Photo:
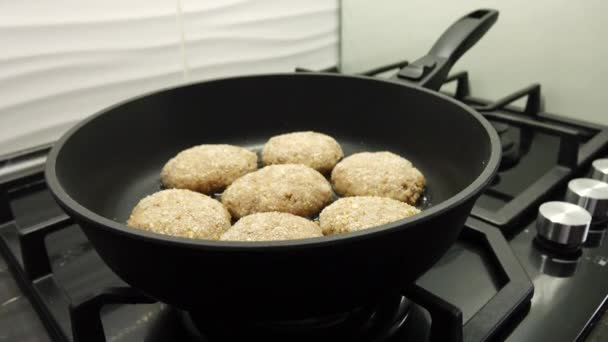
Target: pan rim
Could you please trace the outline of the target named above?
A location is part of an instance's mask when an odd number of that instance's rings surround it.
[[[378,237],[398,229],[405,229],[415,226],[447,211],[481,192],[489,183],[497,171],[501,159],[500,140],[497,133],[492,127],[489,121],[474,109],[442,93],[413,85],[399,82],[394,80],[363,76],[328,73],[289,73],[285,72],[216,78],[203,81],[186,83],[178,86],[172,86],[135,96],[107,107],[82,120],[67,131],[53,146],[48,156],[45,171],[45,178],[52,195],[64,210],[88,224],[93,224],[99,229],[104,229],[133,238],[142,239],[149,243],[153,243],[178,246],[184,248],[229,251],[266,251],[280,249],[323,247],[339,244],[356,242],[360,239],[374,236]],[[56,174],[56,163],[63,147],[79,129],[101,116],[123,105],[139,99],[166,91],[202,83],[225,82],[235,79],[277,77],[292,77],[296,75],[304,75],[308,77],[338,77],[390,83],[430,94],[461,108],[474,118],[485,129],[490,141],[490,154],[484,169],[469,185],[451,197],[414,216],[386,224],[358,231],[314,238],[276,241],[234,241],[202,240],[161,234],[132,228],[120,222],[106,218],[85,207],[72,198],[62,186]]]

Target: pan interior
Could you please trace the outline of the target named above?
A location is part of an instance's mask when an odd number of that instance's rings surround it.
[[[289,74],[234,78],[201,83],[168,90],[139,98],[104,111],[83,124],[63,141],[58,153],[55,170],[59,183],[71,198],[92,212],[121,223],[125,222],[131,210],[141,198],[160,189],[159,175],[163,164],[181,150],[199,144],[228,143],[259,150],[267,139],[274,135],[293,131],[312,130],[329,134],[338,140],[347,155],[363,151],[391,151],[409,159],[426,176],[428,205],[436,205],[460,192],[481,174],[491,155],[490,137],[480,122],[464,108],[434,94],[414,88],[374,79],[317,74]]]

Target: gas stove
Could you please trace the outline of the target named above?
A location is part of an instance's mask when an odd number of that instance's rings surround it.
[[[234,320],[229,322],[196,316],[157,302],[124,283],[103,263],[79,228],[54,202],[44,182],[43,167],[51,144],[0,157],[0,339],[20,341],[239,341],[259,338],[268,341],[545,341],[568,341],[584,339],[602,315],[608,292],[608,244],[605,240],[608,179],[608,132],[608,127],[579,121],[544,112],[540,85],[532,85],[496,101],[489,101],[471,96],[468,73],[461,72],[448,77],[454,91],[445,92],[482,112],[493,124],[501,138],[503,158],[499,173],[478,201],[458,241],[436,265],[400,294],[375,305],[325,317],[314,317],[305,320],[261,322],[239,315],[239,307],[234,307]],[[374,76],[403,66],[405,61],[363,73]],[[518,100],[526,102],[522,109],[513,105]]]

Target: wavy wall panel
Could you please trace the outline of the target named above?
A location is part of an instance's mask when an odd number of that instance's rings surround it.
[[[219,0],[208,2],[193,0],[183,0],[184,22],[187,55],[186,66],[191,81],[228,75],[257,73],[277,71],[290,71],[296,66],[319,68],[336,65],[338,61],[338,34],[339,24],[338,1],[317,0],[301,1],[257,0],[248,1],[238,0]]]
[[[297,65],[317,68],[338,64],[338,1],[280,1],[256,0],[245,1],[145,0],[120,1],[116,0],[93,1],[57,0],[52,2],[0,2],[0,41],[3,51],[0,55],[0,154],[25,146],[43,142],[54,137],[73,123],[105,107],[134,95],[184,83],[228,75],[290,70]]]

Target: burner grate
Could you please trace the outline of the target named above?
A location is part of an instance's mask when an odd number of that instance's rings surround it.
[[[574,174],[576,170],[586,168],[591,161],[599,156],[600,152],[608,146],[608,127],[567,119],[542,111],[542,99],[540,85],[534,84],[517,91],[495,102],[477,99],[470,95],[470,80],[467,72],[459,72],[447,78],[446,83],[457,82],[454,97],[475,108],[491,121],[519,128],[519,139],[515,159],[519,159],[529,151],[533,139],[541,133],[558,138],[557,162],[524,190],[515,196],[499,191],[494,185],[485,193],[506,203],[494,211],[477,204],[473,209],[472,215],[485,221],[494,224],[507,233],[511,233],[514,226],[541,203],[546,198],[566,183]],[[513,103],[526,97],[524,109],[516,108]],[[498,178],[503,176],[500,172]]]
[[[58,341],[105,341],[105,337],[121,336],[128,338],[146,333],[148,317],[161,317],[170,309],[158,303],[148,307],[152,300],[114,278],[111,272],[101,272],[100,278],[95,278],[96,289],[81,280],[67,287],[61,278],[72,277],[73,273],[56,269],[49,254],[56,253],[56,241],[66,241],[65,235],[82,234],[67,216],[62,214],[25,227],[19,227],[14,219],[3,224],[0,230],[0,249],[13,266],[13,271],[53,337]],[[460,238],[475,244],[484,244],[496,260],[504,285],[495,296],[463,326],[462,310],[420,285],[413,285],[404,291],[404,295],[414,303],[417,316],[425,316],[419,312],[427,312],[432,318],[429,333],[432,341],[480,341],[491,335],[495,335],[513,313],[521,310],[529,300],[532,292],[532,285],[508,248],[505,240],[497,230],[470,219]],[[105,315],[115,310],[105,310],[117,303],[121,309],[132,306],[143,308],[137,314],[143,325],[134,331],[125,328],[109,327],[111,331],[103,330]],[[84,268],[108,269],[99,259],[86,263],[78,260],[84,256],[70,256]],[[40,187],[19,184],[19,195],[27,196],[29,192],[41,191]],[[32,184],[39,184],[42,174],[41,166]],[[53,250],[47,248],[45,241],[53,241]],[[90,269],[91,272],[100,274],[99,270]],[[87,288],[78,291],[78,286]],[[109,281],[99,281],[108,277]],[[92,249],[86,252],[95,254]],[[133,317],[132,313],[124,317]],[[60,270],[65,274],[60,277]]]
[[[594,159],[598,157],[600,152],[608,146],[608,127],[562,117],[543,111],[543,103],[540,84],[533,84],[516,91],[496,101],[488,101],[471,96],[471,84],[468,71],[461,71],[448,76],[443,84],[456,83],[454,94],[448,94],[478,110],[496,126],[503,139],[503,158],[507,160],[501,167],[504,171],[517,166],[519,160],[528,154],[533,140],[541,134],[558,139],[556,162],[519,193],[515,195],[499,190],[498,184],[504,177],[500,172],[492,186],[483,194],[490,197],[488,206],[476,205],[471,215],[497,226],[506,233],[512,233],[516,225],[524,220],[528,214],[544,200],[565,184],[566,180],[573,177],[575,170],[583,169]],[[359,75],[372,76],[407,66],[407,61],[402,61],[359,73]],[[522,99],[526,100],[523,110],[513,104]],[[320,72],[340,72],[338,68],[332,67]],[[516,141],[511,141],[510,131],[516,131]],[[312,69],[296,68],[297,72],[312,72]]]
[[[432,318],[430,333],[432,341],[481,341],[498,337],[516,327],[518,320],[526,316],[533,290],[531,282],[499,230],[483,221],[497,224],[504,232],[553,190],[557,188],[577,170],[597,156],[598,152],[608,146],[608,130],[604,127],[558,117],[542,111],[540,86],[532,85],[495,102],[481,100],[470,96],[470,84],[467,71],[451,76],[447,82],[456,82],[455,97],[483,112],[504,135],[513,129],[520,133],[513,145],[518,154],[526,155],[528,139],[534,138],[538,132],[553,136],[559,144],[555,165],[523,192],[515,196],[501,192],[499,188],[491,188],[487,193],[508,202],[495,212],[476,206],[472,214],[480,219],[469,218],[460,238],[463,242],[479,245],[488,250],[497,270],[500,286],[490,300],[463,322],[463,309],[453,304],[443,296],[428,289],[421,282],[402,291],[417,309],[428,313]],[[168,314],[172,309],[153,301],[117,279],[92,250],[86,250],[96,258],[81,264],[92,268],[108,281],[96,283],[97,288],[82,290],[76,295],[61,280],[50,255],[57,246],[47,248],[45,241],[57,234],[82,234],[63,213],[39,223],[20,227],[11,204],[15,190],[26,195],[35,189],[31,184],[43,184],[42,173],[48,146],[19,155],[14,155],[0,163],[6,165],[18,160],[25,162],[24,167],[8,174],[0,173],[0,250],[8,259],[16,276],[52,335],[58,341],[86,341],[127,340],[150,333],[150,321]],[[404,61],[368,71],[361,74],[371,76],[408,64]],[[123,322],[142,326],[122,328],[113,325],[123,317],[137,317],[137,323]],[[513,106],[513,102],[523,98],[527,100],[523,110]],[[132,314],[129,307],[138,307],[137,315]],[[124,316],[116,316],[116,312],[130,312]],[[111,325],[106,325],[108,315],[111,315]],[[82,281],[81,287],[91,284]],[[79,279],[72,286],[77,289]],[[326,72],[339,72],[334,68]],[[83,258],[77,254],[74,259]]]

